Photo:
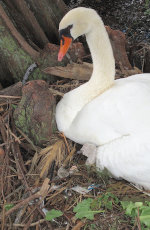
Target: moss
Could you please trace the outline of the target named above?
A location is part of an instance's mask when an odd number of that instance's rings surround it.
[[[22,78],[26,70],[31,63],[33,63],[32,58],[28,55],[20,48],[19,47],[13,38],[8,34],[7,36],[0,36],[0,49],[1,49],[4,56],[7,61],[8,67],[14,78],[18,80],[18,81],[23,79]]]
[[[18,81],[23,79],[22,78],[26,70],[33,62],[32,58],[21,48],[17,42],[9,32],[2,24],[3,24],[2,20],[0,18],[0,48],[1,52],[3,55],[3,59],[7,61],[8,68],[12,74],[14,78],[18,80]]]
[[[48,132],[46,131],[47,127],[45,123],[41,123],[43,124],[38,125],[40,124],[36,124],[36,128],[35,126],[32,130],[32,127],[30,131],[32,132],[30,134],[34,140],[35,144],[37,144],[37,145],[41,143],[42,142],[48,141],[47,140],[47,135],[44,135]],[[43,132],[44,130],[44,134]]]
[[[23,108],[18,110],[21,112],[17,113],[16,114],[15,123],[17,127],[21,129],[25,134],[28,134],[29,133],[28,130],[26,123],[26,120],[25,111]]]

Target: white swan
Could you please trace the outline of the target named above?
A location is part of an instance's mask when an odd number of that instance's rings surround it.
[[[115,63],[110,42],[102,20],[94,10],[89,8],[79,7],[68,12],[61,21],[59,27],[61,43],[58,60],[61,60],[67,51],[72,40],[83,34],[85,34],[88,45],[91,52],[93,63],[93,72],[91,78],[88,82],[73,90],[65,94],[61,101],[58,104],[56,110],[56,120],[58,128],[61,131],[70,139],[80,144],[91,143],[97,145],[96,158],[96,164],[99,169],[107,168],[115,177],[124,179],[150,190],[150,74],[141,74],[114,81],[115,71]]]

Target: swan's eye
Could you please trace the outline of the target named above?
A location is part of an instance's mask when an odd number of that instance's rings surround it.
[[[63,36],[68,37],[73,39],[71,35],[70,31],[73,26],[74,25],[69,25],[69,26],[65,28],[60,30],[59,33],[60,40],[62,40],[64,42]]]

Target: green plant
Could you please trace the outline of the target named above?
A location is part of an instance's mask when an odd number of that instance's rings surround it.
[[[73,212],[74,212],[77,214],[75,215],[77,219],[88,218],[86,219],[92,220],[94,219],[94,215],[98,213],[105,212],[102,210],[93,210],[91,207],[91,203],[92,205],[93,199],[91,198],[89,198],[82,201],[83,202],[78,203],[76,207],[74,207]]]
[[[58,210],[53,209],[49,211],[46,213],[46,218],[45,219],[49,221],[51,221],[56,218],[61,216],[64,214],[62,212]]]
[[[99,197],[93,201],[92,206],[94,208],[99,208],[101,207],[106,209],[104,210],[108,209],[106,210],[112,210],[113,204],[117,204],[119,203],[119,199],[113,194],[109,192],[108,192],[104,194],[100,197]]]
[[[10,210],[13,206],[14,208],[14,204],[5,204],[5,206],[4,206],[6,211]]]
[[[79,203],[78,203],[76,207],[74,207],[73,212],[77,213],[76,214],[75,217],[79,219],[86,218],[90,220],[93,220],[95,214],[104,212],[107,208],[107,210],[112,210],[112,208],[113,204],[117,204],[119,203],[119,199],[113,194],[109,192],[102,195],[102,196],[95,199],[90,198],[86,199]]]
[[[88,229],[93,230],[98,230],[100,228],[97,228],[95,224],[91,223],[93,224],[87,224],[84,226],[84,230],[88,230],[86,229],[90,230]]]
[[[150,1],[148,0],[146,0],[145,2],[145,6],[146,10],[145,13],[146,14],[150,15]]]
[[[129,216],[134,220],[136,216],[138,216],[142,225],[141,227],[143,230],[147,230],[150,229],[150,202],[145,202],[145,206],[143,203],[143,202],[121,201],[121,204],[124,210],[125,210],[125,214]],[[145,226],[147,227],[149,228],[145,228]]]

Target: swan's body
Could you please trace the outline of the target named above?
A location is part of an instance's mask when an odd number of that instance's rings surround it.
[[[131,77],[114,81],[115,71],[115,64],[112,50],[108,36],[102,21],[94,10],[85,8],[77,8],[70,11],[62,20],[60,24],[60,31],[71,25],[70,34],[74,39],[83,34],[85,34],[91,53],[93,61],[93,74],[88,82],[64,95],[63,99],[58,104],[56,110],[56,120],[58,128],[61,131],[69,138],[74,141],[81,144],[92,143],[97,146],[96,161],[97,167],[101,169],[107,168],[115,177],[123,178],[133,183],[138,184],[150,190],[150,74],[143,74],[131,76]]]

